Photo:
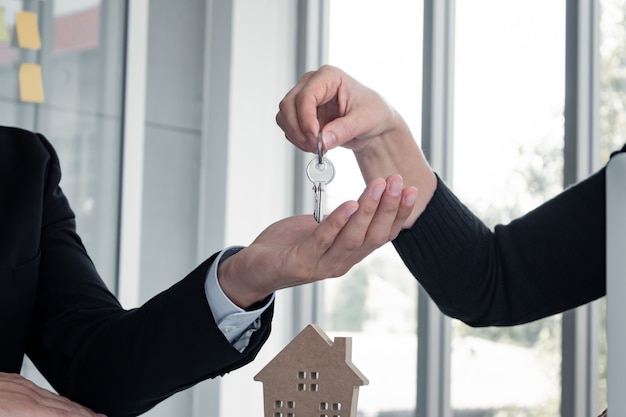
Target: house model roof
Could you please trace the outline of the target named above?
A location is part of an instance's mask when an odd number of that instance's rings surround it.
[[[338,337],[332,342],[319,326],[311,324],[303,330],[256,375],[254,380],[263,382],[264,398],[264,417],[355,417],[357,409],[358,387],[369,383],[368,379],[351,363],[351,338]]]

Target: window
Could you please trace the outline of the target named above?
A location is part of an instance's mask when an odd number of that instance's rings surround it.
[[[475,0],[454,3],[454,55],[453,59],[454,79],[449,87],[454,90],[452,175],[449,179],[458,195],[490,226],[508,221],[532,209],[562,190],[564,165],[564,128],[566,3],[562,1]],[[558,315],[525,325],[505,328],[471,329],[457,321],[452,322],[450,391],[453,415],[506,416],[527,413],[550,416],[559,415],[561,398],[562,318]],[[379,9],[371,2],[335,1],[330,4],[329,63],[341,67],[360,81],[380,92],[408,119],[419,114],[421,68],[411,70],[417,85],[413,88],[393,88],[391,78],[403,80],[403,69],[394,61],[415,53],[421,57],[421,45],[400,43],[406,38],[407,21],[420,28],[411,39],[421,38],[421,9],[411,16],[398,0]],[[354,363],[361,367],[358,357],[359,338],[365,337],[381,314],[389,313],[390,301],[373,307],[371,301],[372,272],[384,248],[335,282],[324,283],[327,328],[343,332],[352,330],[355,337]],[[621,77],[625,1],[621,0],[602,0],[602,30],[601,153],[604,164],[610,151],[624,144],[621,135],[624,109]],[[335,164],[337,176],[328,189],[330,208],[346,199],[340,176],[354,160],[348,152],[332,151],[328,156]],[[384,390],[374,386],[376,376],[368,374],[366,359],[362,369],[372,383],[370,392]],[[354,190],[360,175],[355,167],[348,175]],[[420,122],[418,117],[408,122],[418,138]],[[400,277],[400,267],[380,277]],[[395,20],[390,25],[384,16],[391,9]],[[383,53],[376,48],[379,44],[386,45]],[[383,324],[376,331],[389,331]],[[366,349],[374,356],[372,344]],[[416,96],[416,105],[408,104]],[[399,354],[404,360],[410,354]]]
[[[561,191],[563,180],[563,144],[565,13],[564,2],[533,0],[477,0],[456,3],[455,46],[455,86],[453,172],[452,185],[457,194],[490,228],[499,223],[506,223],[540,204]],[[560,406],[561,320],[559,315],[521,326],[472,329],[458,321],[452,321],[451,388],[451,403],[455,416],[470,412],[475,416],[558,415]]]
[[[16,12],[29,11],[36,13],[41,42],[41,50],[25,50],[0,39],[0,124],[15,126],[42,133],[52,142],[60,158],[63,175],[61,184],[77,217],[77,227],[83,241],[103,278],[111,289],[115,290],[117,253],[122,111],[125,2],[118,0],[103,2],[96,0],[77,1],[67,0],[24,2],[0,0],[0,4],[10,35],[14,28]],[[44,99],[42,104],[22,102],[17,88],[19,66],[24,63],[41,65]]]
[[[120,0],[101,1],[97,0],[12,1],[0,0],[0,6],[10,37],[13,36],[17,12],[27,11],[36,13],[41,42],[41,50],[30,50],[18,48],[14,41],[0,39],[0,124],[15,126],[42,133],[53,145],[59,155],[63,174],[61,185],[76,215],[78,231],[100,274],[111,290],[115,291],[117,261],[119,188],[120,178],[124,46],[125,34],[125,2]],[[21,63],[41,65],[44,99],[42,104],[22,101],[18,87],[18,72]],[[49,385],[38,373],[30,361],[25,361],[23,372],[27,378],[49,389]]]
[[[626,0],[600,0],[601,17],[600,26],[600,143],[601,151],[600,155],[602,164],[606,163],[611,152],[623,146],[625,141],[623,132],[626,127],[626,99],[624,94],[626,87],[624,80],[624,64],[626,53]]]
[[[344,277],[323,282],[324,315],[322,324],[330,337],[334,331],[339,336],[353,338],[352,362],[369,378],[370,384],[361,388],[358,407],[360,412],[373,416],[381,415],[392,416],[410,413],[415,409],[417,370],[417,284],[400,259],[391,244],[381,248],[357,265]],[[422,3],[411,0],[392,0],[383,2],[375,0],[339,0],[330,2],[329,23],[329,64],[339,67],[364,84],[379,91],[403,116],[413,131],[415,137],[419,139],[421,107],[421,87]],[[327,209],[331,210],[344,201],[358,198],[365,185],[351,151],[335,148],[327,156],[335,166],[336,176],[327,188]],[[388,384],[391,377],[395,383]]]

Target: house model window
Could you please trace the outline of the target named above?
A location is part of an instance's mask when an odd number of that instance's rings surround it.
[[[360,386],[368,384],[368,379],[351,363],[351,338],[337,337],[333,341],[316,325],[309,325],[299,334],[272,360],[253,378],[263,383],[264,399],[264,417],[355,417],[357,412],[358,390]]]

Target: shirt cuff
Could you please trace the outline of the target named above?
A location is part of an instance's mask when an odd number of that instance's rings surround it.
[[[227,339],[235,348],[241,352],[246,348],[253,333],[261,327],[260,315],[267,309],[274,299],[274,293],[260,307],[250,311],[247,311],[234,304],[224,293],[218,281],[217,272],[218,266],[220,262],[235,254],[245,247],[239,246],[232,246],[223,250],[216,258],[210,267],[205,282],[205,291],[207,299],[217,325]]]

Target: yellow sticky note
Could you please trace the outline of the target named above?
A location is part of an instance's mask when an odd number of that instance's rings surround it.
[[[41,65],[26,63],[21,63],[19,71],[19,77],[20,99],[24,102],[43,103],[44,99]]]
[[[5,9],[4,7],[0,7],[0,41],[7,42],[9,42],[9,33],[8,29],[6,25],[5,14]]]
[[[32,49],[37,50],[41,49],[41,40],[37,20],[37,13],[22,11],[16,13],[15,20],[17,40],[19,48]]]

